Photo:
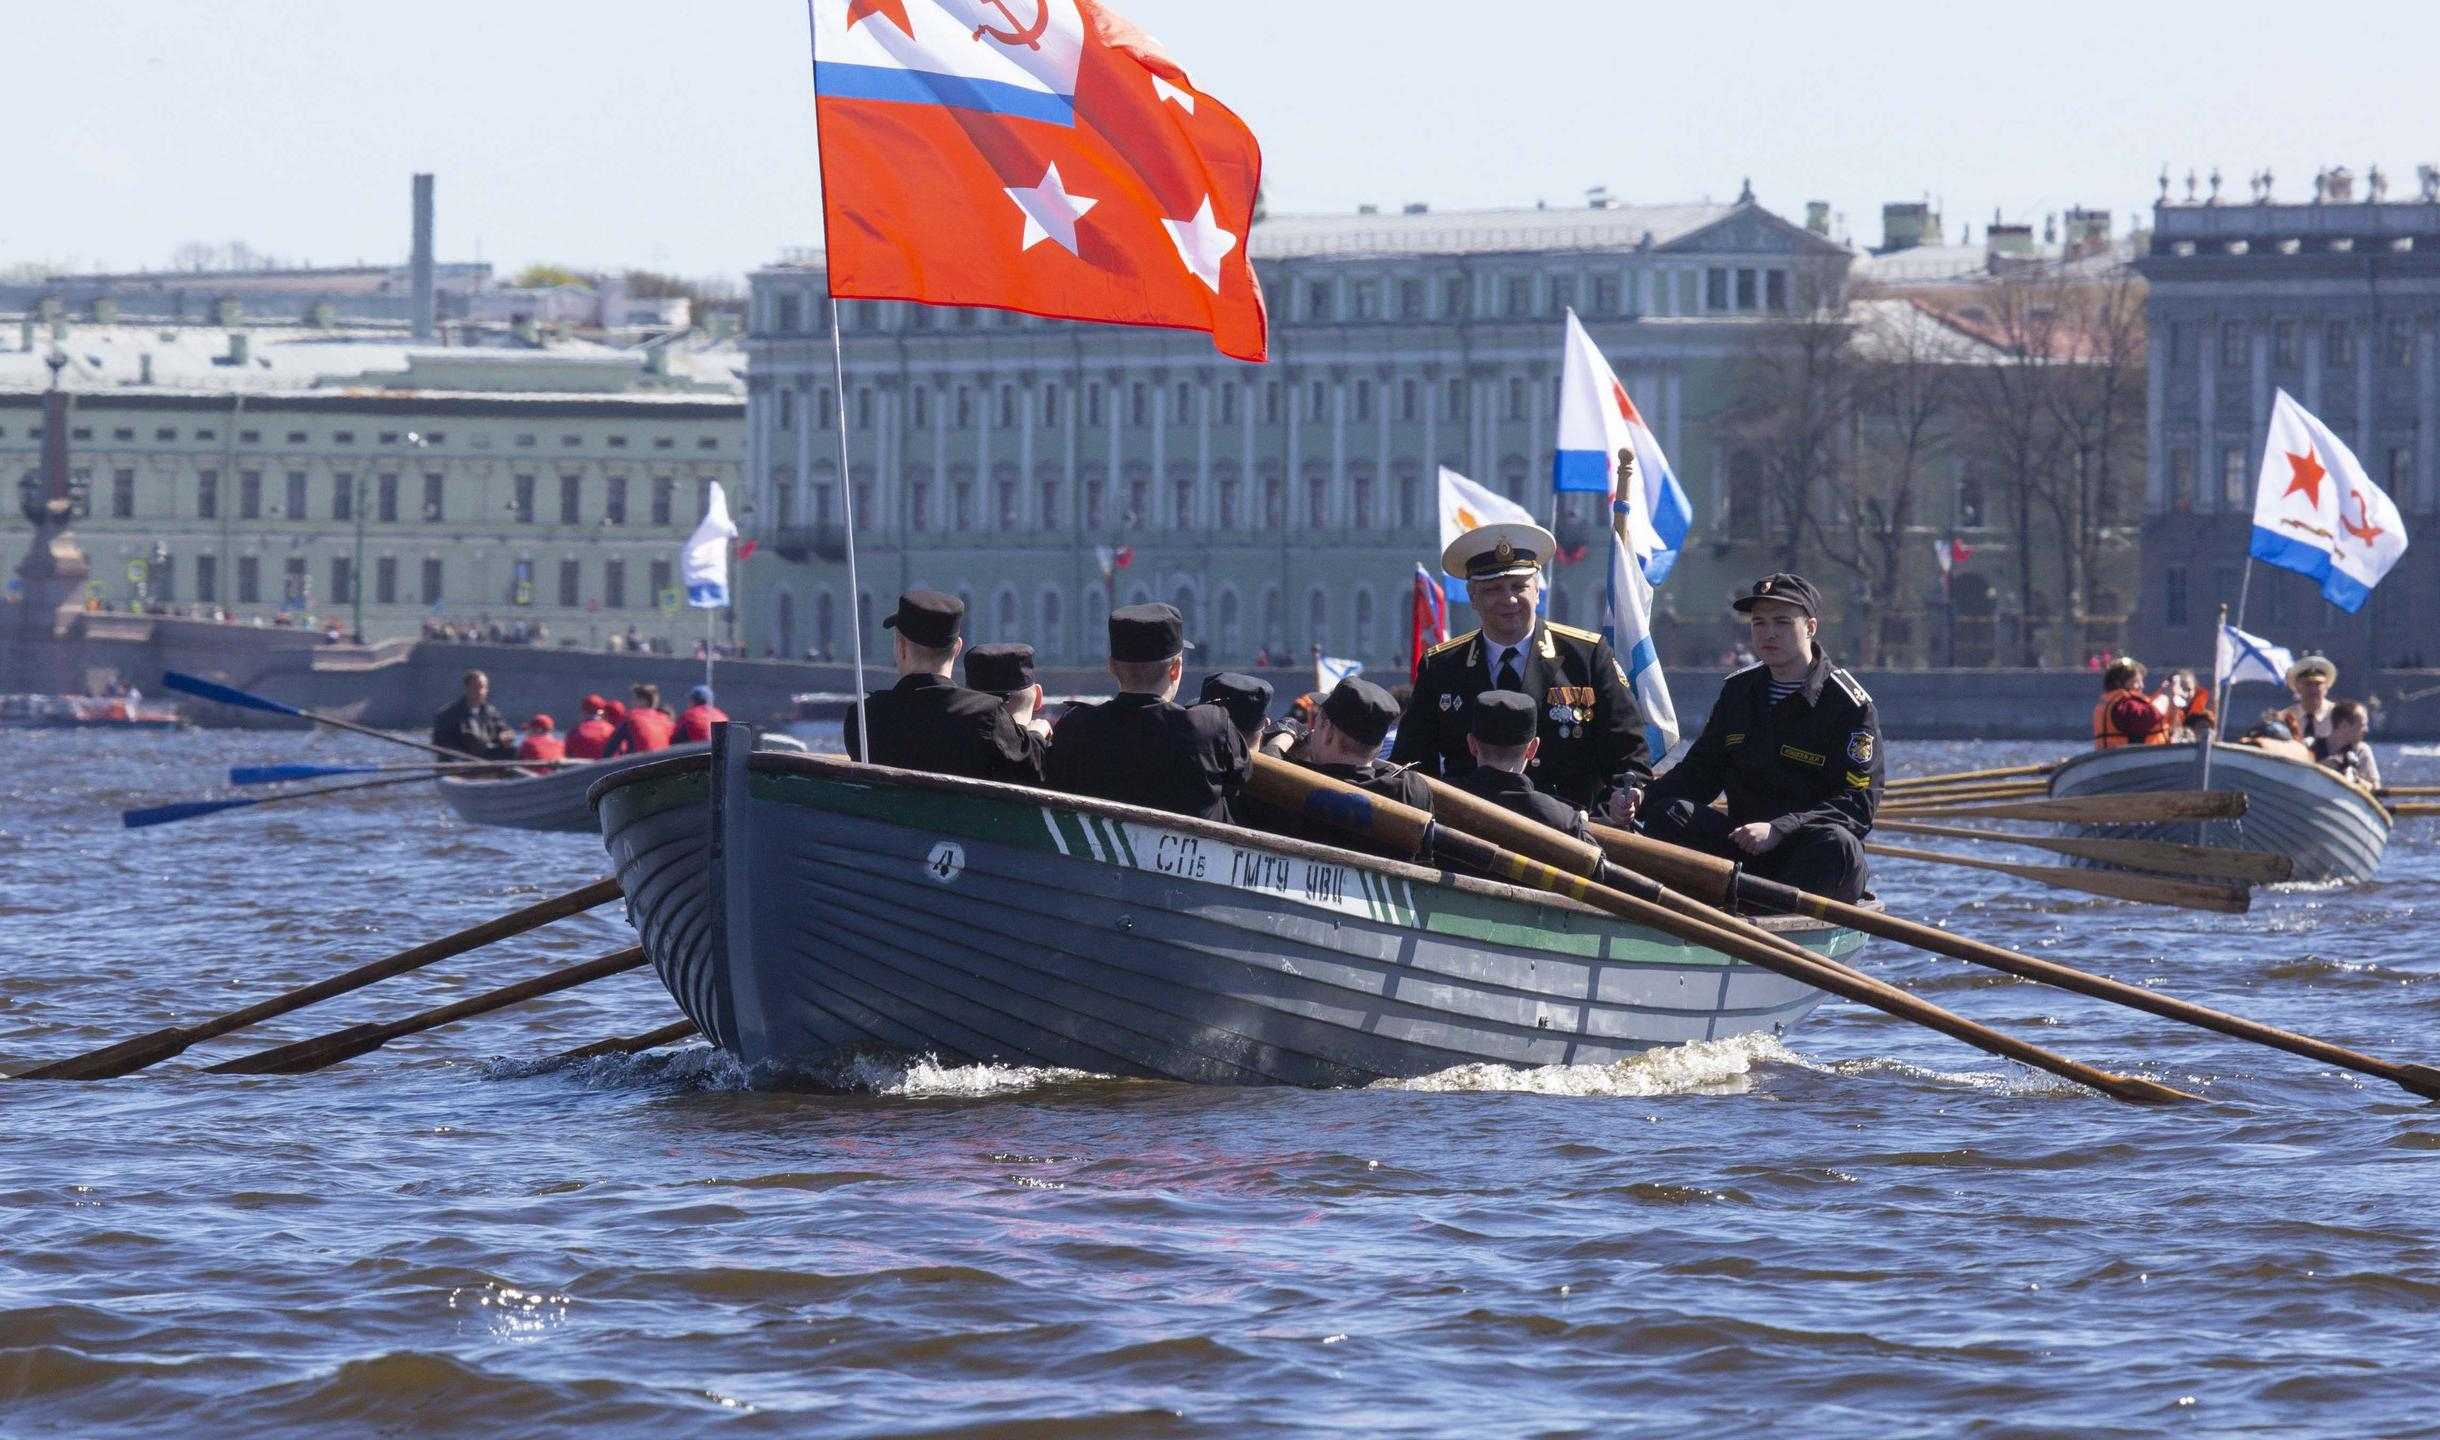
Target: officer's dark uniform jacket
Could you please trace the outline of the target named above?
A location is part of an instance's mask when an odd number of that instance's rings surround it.
[[[516,737],[502,713],[488,702],[479,707],[472,706],[462,697],[436,715],[430,740],[434,746],[483,759],[509,758],[515,755]]]
[[[1590,809],[1618,788],[1641,788],[1652,779],[1643,719],[1608,643],[1595,633],[1540,620],[1524,647],[1519,689],[1537,702],[1540,748],[1528,772],[1535,789],[1573,809]],[[1490,645],[1478,629],[1433,648],[1423,658],[1410,701],[1399,723],[1391,758],[1457,781],[1476,768],[1467,743],[1474,697],[1495,687]]]
[[[1043,784],[1044,748],[1040,737],[1017,725],[999,696],[960,687],[939,675],[918,674],[902,677],[894,688],[873,694],[864,703],[875,763],[919,771],[1036,786]],[[851,708],[846,721],[845,746],[850,758],[863,759],[857,712]]]
[[[1479,766],[1452,784],[1459,789],[1520,816],[1583,840],[1590,840],[1586,813],[1536,789],[1529,777],[1493,767]]]
[[[1150,694],[1125,693],[1107,702],[1075,706],[1058,722],[1045,767],[1047,785],[1054,789],[1223,822],[1231,820],[1231,803],[1251,770],[1245,742],[1222,707],[1203,705],[1184,707]]]
[[[1783,841],[1807,827],[1825,825],[1842,829],[1861,842],[1870,831],[1883,789],[1883,767],[1877,711],[1869,694],[1816,647],[1815,659],[1799,689],[1774,706],[1769,703],[1771,674],[1760,664],[1729,676],[1697,742],[1672,769],[1655,781],[1642,801],[1645,815],[1656,815],[1678,800],[1705,807],[1724,792],[1732,825],[1769,822]]]
[[[1246,827],[1291,838],[1404,860],[1417,859],[1415,852],[1395,852],[1361,835],[1245,795],[1239,799],[1240,823]],[[1299,760],[1301,767],[1426,813],[1432,810],[1432,796],[1426,780],[1412,768],[1371,763],[1357,765],[1312,763]]]

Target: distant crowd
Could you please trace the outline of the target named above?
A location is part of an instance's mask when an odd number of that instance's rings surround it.
[[[462,678],[462,696],[435,716],[430,743],[474,760],[533,762],[537,768],[666,750],[674,745],[709,741],[713,726],[730,718],[716,706],[713,689],[703,684],[691,688],[686,709],[674,712],[663,704],[656,684],[636,683],[625,702],[589,693],[578,703],[578,722],[562,735],[552,715],[535,713],[517,730],[489,699],[489,677],[481,670],[468,670]]]

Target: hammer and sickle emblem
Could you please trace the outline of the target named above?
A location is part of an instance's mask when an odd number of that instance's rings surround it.
[[[1038,52],[1042,49],[1041,41],[1049,21],[1049,0],[1034,0],[1036,14],[1030,24],[1019,20],[1013,6],[1016,0],[981,0],[999,11],[1011,28],[1004,31],[986,21],[975,28],[972,39],[979,42],[987,37],[1009,47],[1022,45]]]

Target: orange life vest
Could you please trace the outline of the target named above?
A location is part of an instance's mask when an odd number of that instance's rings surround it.
[[[2151,698],[2138,688],[2122,688],[2105,692],[2096,704],[2093,714],[2092,728],[2094,749],[2110,749],[2167,743],[2166,723]]]

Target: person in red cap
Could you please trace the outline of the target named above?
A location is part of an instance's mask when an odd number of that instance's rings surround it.
[[[708,742],[712,737],[712,726],[730,718],[714,704],[714,693],[708,685],[696,685],[689,693],[689,707],[679,714],[675,738],[678,743]]]
[[[517,748],[517,759],[529,761],[558,761],[566,758],[566,744],[555,731],[555,720],[547,714],[536,714],[526,723],[524,735]],[[534,773],[549,773],[546,769]]]
[[[585,697],[581,704],[582,720],[566,737],[565,750],[568,759],[597,760],[602,757],[616,728],[608,715],[609,703],[596,693]]]

